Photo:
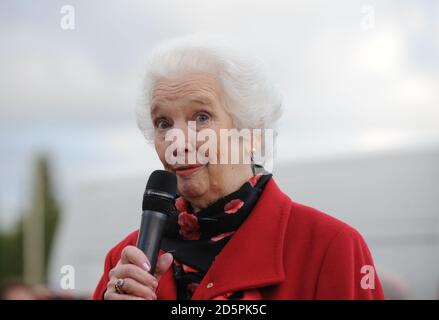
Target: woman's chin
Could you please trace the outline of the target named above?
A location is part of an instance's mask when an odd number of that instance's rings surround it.
[[[205,193],[200,187],[201,186],[185,184],[184,186],[180,187],[179,188],[179,192],[182,197],[189,200],[190,199],[192,199],[197,198],[201,196]]]
[[[177,178],[179,194],[184,198],[196,198],[200,196],[205,193],[208,189],[208,177],[198,172],[191,177],[180,178],[180,177]]]

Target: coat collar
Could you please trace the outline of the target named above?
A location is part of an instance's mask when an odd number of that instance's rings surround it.
[[[291,209],[291,200],[279,189],[274,180],[270,179],[252,212],[216,258],[192,297],[193,300],[210,299],[225,293],[272,285],[283,281],[285,277],[283,262],[283,250],[285,233]]]

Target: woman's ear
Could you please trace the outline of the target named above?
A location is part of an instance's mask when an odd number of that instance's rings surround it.
[[[253,129],[252,132],[251,136],[252,136],[250,149],[250,153],[252,161],[253,162],[257,161],[260,157],[259,157],[261,153],[262,147],[262,133],[261,129]]]
[[[253,146],[253,134],[251,130],[250,129],[250,134],[246,135],[244,135],[243,142],[243,147],[244,151],[243,154],[245,155],[245,159],[243,159],[243,163],[246,164],[251,164],[252,162],[254,152],[255,154],[255,149]]]

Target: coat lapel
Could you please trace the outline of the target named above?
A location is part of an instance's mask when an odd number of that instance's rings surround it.
[[[210,299],[226,293],[272,285],[283,281],[285,277],[283,265],[283,249],[285,233],[291,209],[291,200],[278,188],[273,179],[270,179],[253,211],[241,226],[216,258],[192,297],[193,300]]]

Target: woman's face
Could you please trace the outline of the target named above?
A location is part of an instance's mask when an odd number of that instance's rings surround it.
[[[189,154],[197,153],[198,149],[206,141],[191,141],[188,137],[188,131],[189,121],[195,121],[197,131],[210,128],[216,134],[217,142],[216,155],[206,154],[209,158],[216,157],[218,163],[220,158],[220,144],[226,143],[220,139],[220,129],[234,129],[232,117],[225,110],[222,90],[216,79],[210,75],[197,73],[175,78],[158,80],[153,88],[151,98],[151,118],[154,125],[154,142],[157,153],[166,170],[172,171],[177,175],[178,193],[191,203],[196,210],[203,208],[220,198],[236,190],[248,179],[252,176],[251,166],[240,161],[236,164],[216,164],[212,163],[202,164],[198,161],[194,164],[188,164]],[[165,136],[169,129],[180,129],[184,134],[184,146],[180,146],[185,153],[185,164],[169,164],[165,156],[166,150],[173,142],[175,147],[176,141],[166,141]]]

